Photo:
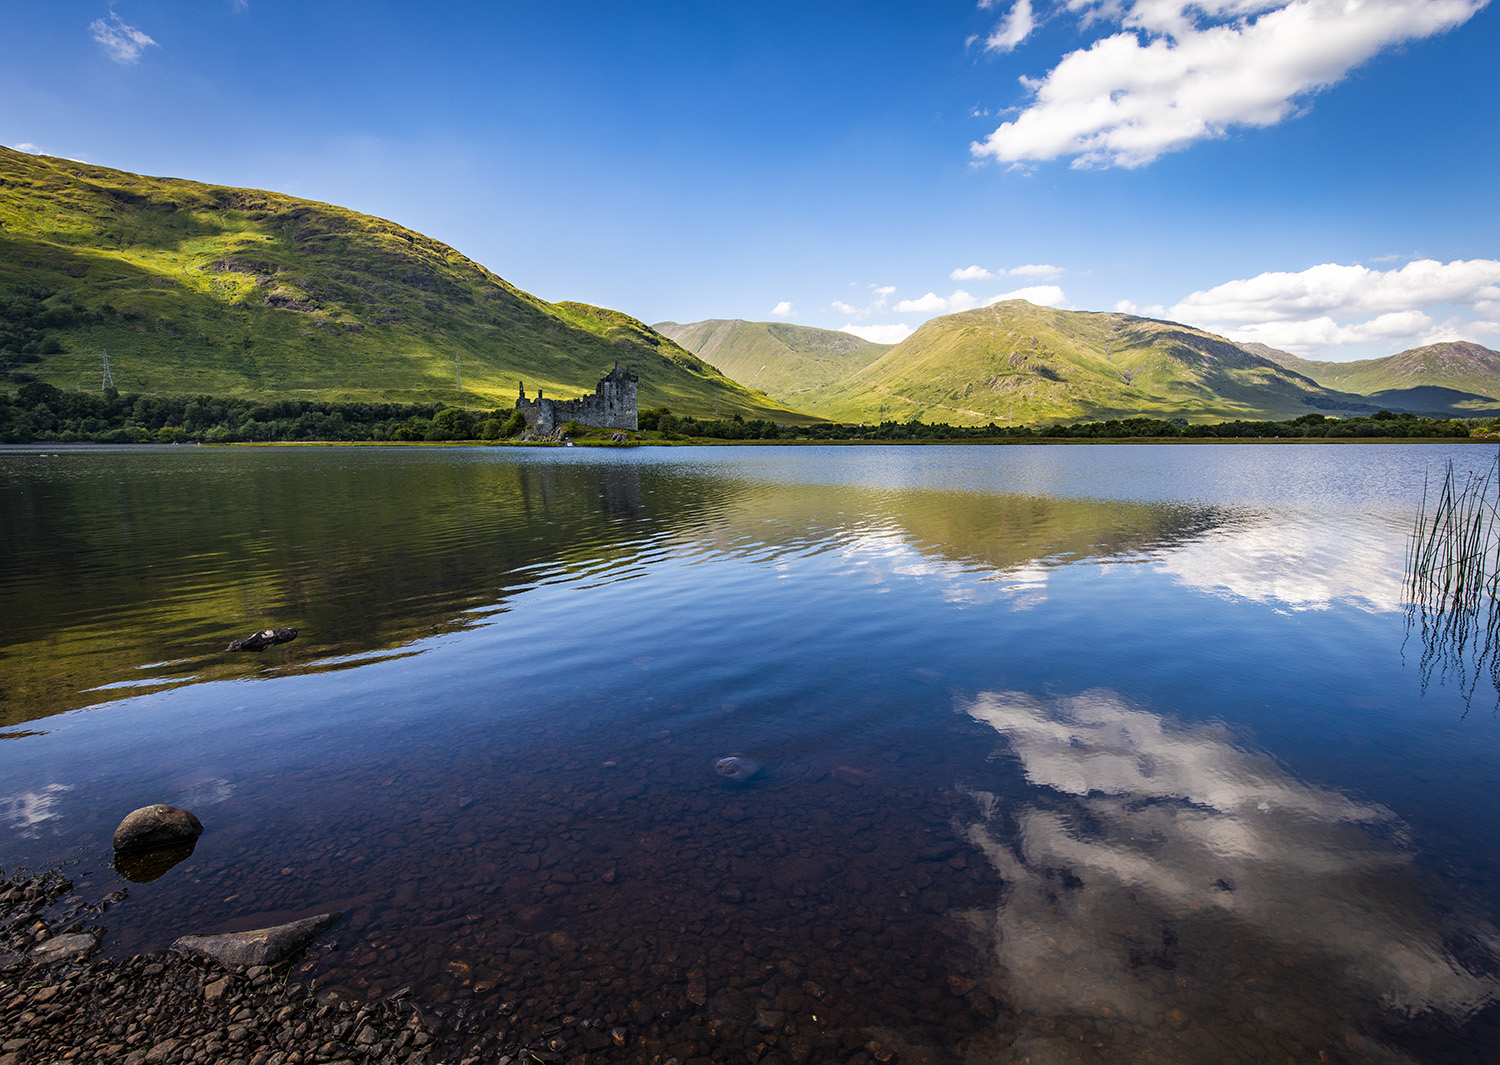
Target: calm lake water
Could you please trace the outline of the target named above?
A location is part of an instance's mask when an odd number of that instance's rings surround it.
[[[1428,474],[1487,465],[1492,450],[1472,445],[1205,446],[636,449],[0,449],[0,866],[68,867],[86,898],[129,889],[109,916],[108,952],[154,951],[183,934],[258,927],[338,908],[347,914],[298,971],[359,997],[405,989],[456,1047],[562,1040],[551,1060],[821,1062],[1492,1062],[1500,1058],[1500,726],[1493,688],[1425,672],[1401,603],[1405,541]],[[112,868],[109,835],[126,811],[158,801],[193,809],[207,827],[194,853],[153,880],[131,883]],[[301,636],[261,655],[224,654],[229,639],[283,624]],[[715,770],[730,755],[753,774],[738,780]]]

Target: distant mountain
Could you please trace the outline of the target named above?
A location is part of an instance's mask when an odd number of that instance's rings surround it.
[[[684,325],[673,322],[656,323],[652,328],[686,348],[737,381],[791,406],[798,406],[808,394],[836,384],[888,352],[892,346],[873,343],[848,333],[784,323],[750,322],[739,320],[708,320]]]
[[[1065,311],[1014,300],[931,320],[879,358],[841,381],[799,396],[800,408],[838,420],[910,419],[967,424],[1066,421],[1146,414],[1198,420],[1287,417],[1308,413],[1366,413],[1375,410],[1359,397],[1330,389],[1223,338],[1189,326],[1117,313]]]
[[[641,404],[696,414],[724,413],[799,422],[807,419],[745,388],[679,345],[624,314],[577,303],[550,304],[516,288],[447,245],[383,219],[274,193],[141,175],[0,148],[0,388],[35,378],[64,388],[101,387],[104,350],[119,391],[457,403],[459,399],[477,405],[510,405],[519,382],[562,398],[590,391],[617,360],[638,370]]]
[[[1370,397],[1372,401],[1418,411],[1446,411],[1467,416],[1479,416],[1481,410],[1500,408],[1500,352],[1469,342],[1446,342],[1416,348],[1383,358],[1341,362],[1306,360],[1260,344],[1242,345],[1325,386]],[[1442,406],[1418,406],[1437,402]]]

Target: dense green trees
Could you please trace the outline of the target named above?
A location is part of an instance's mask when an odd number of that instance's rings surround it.
[[[11,395],[0,393],[0,443],[93,441],[102,443],[289,441],[324,440],[419,441],[499,440],[518,436],[525,424],[518,411],[473,412],[448,406],[186,396],[121,395],[116,391],[64,391],[46,383],[28,382]],[[1478,425],[1455,419],[1434,419],[1382,411],[1368,417],[1332,418],[1313,413],[1285,421],[1234,421],[1206,424],[1146,417],[1046,426],[958,426],[914,420],[873,425],[825,424],[794,427],[756,419],[700,420],[655,407],[639,414],[640,428],[671,439],[844,441],[919,441],[1009,439],[1405,438],[1463,438]],[[1480,429],[1497,430],[1493,422]]]

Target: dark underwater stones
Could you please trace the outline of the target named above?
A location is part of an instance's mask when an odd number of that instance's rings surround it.
[[[732,783],[739,784],[747,783],[760,773],[762,766],[757,762],[744,756],[732,755],[717,760],[714,765],[714,770],[720,778]]]
[[[236,639],[229,644],[227,650],[231,652],[246,651],[261,651],[269,647],[294,640],[298,635],[297,630],[290,628],[264,629],[247,637]]]
[[[140,851],[158,847],[175,846],[191,843],[203,832],[203,826],[192,813],[164,804],[155,804],[132,811],[124,818],[113,835],[112,844],[116,853]]]
[[[172,950],[209,957],[228,967],[272,966],[293,958],[321,934],[341,919],[343,912],[332,912],[277,926],[241,932],[212,935],[193,935],[181,937],[172,944]]]

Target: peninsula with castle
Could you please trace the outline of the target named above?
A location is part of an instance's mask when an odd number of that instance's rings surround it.
[[[572,400],[546,399],[539,387],[535,399],[528,399],[521,381],[515,408],[525,420],[528,430],[537,433],[549,433],[570,421],[592,428],[638,430],[637,375],[628,367],[622,368],[617,361],[610,373],[600,380],[595,392]]]

